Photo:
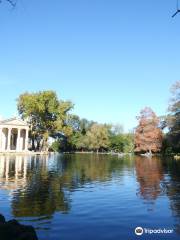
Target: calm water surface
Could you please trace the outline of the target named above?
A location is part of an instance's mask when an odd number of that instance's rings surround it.
[[[85,154],[77,154],[75,155],[52,155],[48,157],[32,156],[24,157],[20,156],[12,157],[0,157],[0,212],[8,219],[15,218],[23,223],[32,225],[36,228],[38,236],[40,240],[71,240],[75,239],[80,240],[117,240],[122,239],[126,240],[139,239],[180,239],[180,161],[175,161],[171,159],[132,157],[119,158],[116,156]],[[165,228],[174,229],[174,233],[167,235],[150,235],[146,234],[140,237],[134,234],[134,229],[138,226],[149,228]]]

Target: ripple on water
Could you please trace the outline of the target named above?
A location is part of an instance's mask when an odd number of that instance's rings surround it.
[[[38,235],[40,240],[57,240],[55,239],[70,240],[74,239],[83,240],[89,240],[96,239],[101,240],[130,239],[134,239],[134,229],[137,225],[158,227],[169,224],[171,226],[177,225],[180,219],[180,178],[177,163],[167,161],[165,165],[163,160],[158,158],[148,159],[136,157],[132,158],[124,158],[120,159],[115,156],[79,154],[81,155],[49,156],[49,160],[46,157],[18,158],[8,160],[9,166],[9,171],[8,173],[7,162],[3,159],[0,177],[0,211],[9,217],[14,217],[26,224],[31,224],[37,229]],[[178,238],[179,235],[175,235],[173,240]],[[160,235],[159,240],[164,240]]]

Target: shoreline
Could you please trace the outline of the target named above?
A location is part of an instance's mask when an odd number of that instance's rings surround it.
[[[21,152],[17,152],[11,151],[13,152],[0,152],[0,156],[3,156],[12,155],[10,156],[15,155],[26,156],[29,155],[27,156],[42,155],[48,155],[51,153],[49,152],[33,152],[29,151]]]
[[[131,155],[135,153],[118,153],[104,152],[95,152],[91,151],[91,152],[86,151],[82,152],[80,151],[77,151],[73,152],[61,152],[64,154],[90,154],[105,155],[113,155],[111,156],[115,155],[120,156]]]
[[[53,154],[87,154],[104,155],[118,156],[119,157],[135,155],[139,155],[139,156],[151,158],[155,156],[161,156],[168,157],[166,156],[173,157],[174,160],[180,160],[180,154],[159,154],[161,153],[155,154],[150,155],[152,156],[147,156],[144,154],[135,154],[134,152],[130,153],[124,153],[106,152],[102,152],[84,151],[66,152],[50,152],[45,151],[39,152],[41,151],[36,152],[32,151],[28,151],[20,152],[11,151],[9,152],[0,152],[0,156],[14,156],[12,155],[21,156],[38,156],[36,155],[47,156]]]

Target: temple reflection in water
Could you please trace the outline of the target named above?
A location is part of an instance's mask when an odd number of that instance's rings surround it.
[[[49,159],[49,156],[0,156],[0,189],[8,190],[11,197],[11,206],[12,212],[15,217],[31,217],[46,216],[50,217],[55,211],[67,212],[69,208],[69,204],[68,195],[62,187],[61,176],[61,164],[54,164],[54,162]],[[52,169],[55,170],[58,165],[58,174],[52,174]]]
[[[24,187],[27,183],[27,177],[28,169],[30,170],[34,168],[36,165],[41,163],[41,166],[46,166],[47,164],[47,158],[43,157],[40,163],[37,159],[37,156],[24,156],[18,155],[14,156],[8,155],[3,155],[5,156],[0,156],[0,189],[12,190],[16,190],[20,187]]]
[[[176,232],[180,232],[180,197],[179,193],[180,175],[180,162],[170,159],[152,158],[146,158],[135,156],[120,159],[115,156],[91,154],[73,154],[65,155],[39,156],[0,156],[0,190],[2,194],[0,196],[2,211],[7,211],[2,208],[7,204],[12,216],[20,219],[28,219],[31,221],[37,220],[41,224],[46,218],[47,222],[44,226],[48,228],[53,220],[53,216],[58,212],[61,219],[64,214],[72,215],[74,202],[82,207],[86,204],[85,200],[78,202],[76,197],[79,192],[83,198],[87,193],[89,197],[96,196],[107,187],[108,191],[112,191],[112,194],[105,195],[103,199],[105,206],[109,205],[114,198],[117,198],[117,206],[123,208],[126,203],[129,208],[133,207],[126,201],[120,200],[127,197],[135,202],[143,205],[140,210],[146,215],[152,216],[158,212],[157,204],[165,201],[166,205],[166,211],[172,214]],[[96,200],[92,206],[96,206]],[[98,201],[102,201],[101,197]],[[123,214],[123,210],[119,215]]]

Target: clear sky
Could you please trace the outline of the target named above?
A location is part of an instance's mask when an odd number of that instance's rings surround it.
[[[4,2],[0,6],[0,116],[9,117],[16,113],[16,99],[21,92],[28,91],[35,91],[49,89],[55,90],[60,98],[73,101],[75,105],[74,112],[82,117],[101,122],[122,123],[127,131],[136,125],[135,117],[143,106],[150,106],[159,116],[167,111],[168,100],[170,96],[169,89],[174,82],[180,79],[180,14],[172,20],[171,16],[176,10],[176,0],[128,0],[37,0],[18,0],[18,6],[14,9]]]

